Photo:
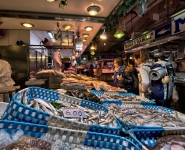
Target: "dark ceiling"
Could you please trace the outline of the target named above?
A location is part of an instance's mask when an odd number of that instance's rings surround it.
[[[185,1],[179,0],[149,0],[149,4],[148,5],[147,10],[143,16],[138,16],[136,12],[137,12],[137,5],[135,4],[133,8],[126,14],[118,17],[121,18],[121,23],[123,27],[123,21],[125,21],[127,29],[126,34],[122,39],[117,39],[113,36],[116,30],[117,26],[118,23],[114,25],[111,29],[107,31],[108,38],[104,41],[99,39],[99,37],[102,32],[103,31],[99,31],[95,37],[93,41],[93,42],[97,44],[97,47],[96,54],[103,53],[107,54],[108,53],[119,53],[123,52],[123,43],[131,38],[131,33],[135,32],[135,37],[144,32],[144,31],[151,30],[155,29],[165,23],[170,22],[170,16],[176,12],[177,12],[182,9],[185,8]],[[153,18],[153,14],[158,14],[159,16],[159,20],[154,20]],[[84,54],[89,55],[90,53],[90,44]],[[105,43],[107,44],[105,46],[104,42]]]

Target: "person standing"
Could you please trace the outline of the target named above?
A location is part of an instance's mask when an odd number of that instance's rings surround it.
[[[2,59],[1,54],[0,57],[0,89],[12,89],[15,83],[13,79],[11,78],[12,72],[11,65],[6,61]],[[3,101],[3,97],[0,93],[0,101]],[[8,95],[6,95],[6,100],[8,97]]]
[[[91,64],[89,69],[90,75],[90,77],[93,77],[94,75],[94,68],[93,64]]]
[[[127,64],[124,70],[121,75],[122,76],[119,76],[118,80],[121,81],[122,81],[122,87],[126,89],[128,92],[133,93],[138,95],[139,94],[138,87],[138,82],[139,84],[137,72],[135,68],[135,64],[134,64],[133,60],[129,59]]]
[[[100,64],[97,64],[97,67],[95,73],[94,71],[94,76],[100,80],[100,78],[102,74],[102,68]]]
[[[138,76],[139,82],[139,95],[143,97],[147,97],[146,98],[149,96],[151,84],[149,74],[151,69],[151,65],[148,60],[149,60],[149,56],[147,51],[143,49],[143,50],[138,51],[134,53],[133,58],[135,62],[138,66],[139,72]]]
[[[113,74],[112,78],[114,81],[114,86],[116,87],[120,87],[121,85],[120,84],[122,83],[118,83],[118,79],[124,69],[125,68],[124,63],[122,58],[115,58],[114,61],[114,76]]]
[[[61,56],[59,50],[57,50],[53,53],[53,57],[54,69],[56,71],[61,72],[62,63],[61,58]]]

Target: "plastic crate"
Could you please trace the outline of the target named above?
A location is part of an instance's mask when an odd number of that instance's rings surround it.
[[[117,95],[123,97],[133,97],[137,96],[136,94],[124,92],[122,91],[116,91],[118,92],[114,91],[107,92],[103,91],[91,90],[91,93],[96,94],[94,95],[100,96],[105,94],[110,95]],[[153,100],[143,101],[145,100],[141,101],[125,101],[116,99],[108,100],[104,99],[106,100],[101,100],[101,102],[102,104],[109,103],[108,101],[111,101],[113,103],[114,101],[116,104],[121,102],[116,102],[117,101],[121,101],[123,105],[124,103],[129,104],[155,104],[155,101]]]
[[[105,133],[112,134],[116,134],[118,135],[121,130],[121,126],[117,120],[117,127],[109,127],[97,125],[91,125],[83,123],[72,121],[68,119],[57,116],[51,115],[47,113],[29,107],[19,102],[22,101],[26,101],[24,100],[32,101],[33,98],[39,98],[50,101],[61,101],[65,102],[79,105],[83,107],[87,107],[92,109],[95,110],[100,110],[105,112],[109,111],[104,107],[103,106],[96,103],[85,100],[83,100],[55,92],[50,90],[45,89],[36,87],[31,87],[26,89],[25,89],[15,94],[15,95],[10,103],[7,107],[7,110],[3,116],[4,121],[5,120],[14,120],[32,123],[58,127],[63,128],[67,128],[71,129],[88,131]]]
[[[24,136],[30,136],[34,138],[39,138],[44,139],[48,141],[54,141],[59,139],[65,142],[73,144],[76,144],[88,146],[95,148],[104,148],[114,150],[123,150],[127,149],[132,150],[140,150],[135,144],[128,139],[118,136],[107,134],[98,133],[92,132],[80,131],[54,127],[42,125],[28,123],[4,120],[0,120],[0,130],[2,129],[6,131],[11,134],[15,133],[18,131],[22,130]]]
[[[131,108],[135,107],[140,108],[144,108],[148,109],[159,110],[167,114],[169,114],[175,117],[178,116],[179,119],[184,119],[185,117],[185,115],[179,112],[175,111],[171,109],[160,106],[151,105],[141,104],[143,105],[139,104],[125,104],[125,103],[121,105],[119,103],[117,104],[121,106],[119,107],[124,107]],[[159,129],[162,127],[148,126],[139,126],[125,122],[125,121],[117,117],[117,118],[120,122],[120,123],[122,126],[122,131],[126,133],[128,133],[129,130],[134,129]],[[108,105],[112,104],[110,103],[106,103],[104,106],[108,107]]]
[[[185,135],[185,128],[159,128],[157,129],[134,129],[129,131],[130,139],[131,141],[135,143],[137,147],[144,149],[148,150],[147,149],[147,147],[152,147],[156,145],[157,139],[159,139],[161,137],[168,135]]]

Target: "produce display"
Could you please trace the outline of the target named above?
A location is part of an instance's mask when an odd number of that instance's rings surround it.
[[[71,96],[86,100],[92,101],[98,103],[100,103],[100,100],[97,96],[86,90],[66,90],[68,91],[64,94]]]
[[[23,104],[41,111],[43,111],[52,115],[63,117],[73,121],[89,124],[95,124],[103,126],[113,127],[117,127],[117,123],[115,118],[109,113],[103,111],[97,110],[93,110],[86,107],[85,108],[74,104],[71,104],[60,101],[56,102],[50,102],[37,98],[36,98],[29,102],[24,100],[23,99]],[[73,116],[71,117],[67,115],[70,114],[73,113]],[[75,111],[75,112],[73,111],[74,109]]]
[[[166,135],[168,136],[164,136],[158,139],[157,142],[156,146],[152,147],[148,147],[149,150],[184,150],[185,148],[185,135]]]
[[[110,105],[109,104],[108,108],[113,114],[113,115],[117,117],[125,122],[135,125],[140,126],[154,126],[173,127],[185,127],[185,118],[178,116],[177,112],[176,115],[176,116],[171,115],[163,112],[164,111],[159,110],[149,109],[144,108],[140,108],[136,106],[131,108],[118,106],[114,104]]]
[[[146,98],[139,96],[126,96],[114,95],[106,94],[106,93],[102,95],[97,95],[100,99],[101,100],[115,100],[130,101],[143,101],[147,102],[150,101]]]

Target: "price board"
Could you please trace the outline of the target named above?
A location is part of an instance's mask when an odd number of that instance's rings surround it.
[[[84,110],[77,108],[68,108],[64,107],[62,108],[63,116],[66,118],[87,118],[87,117]]]

